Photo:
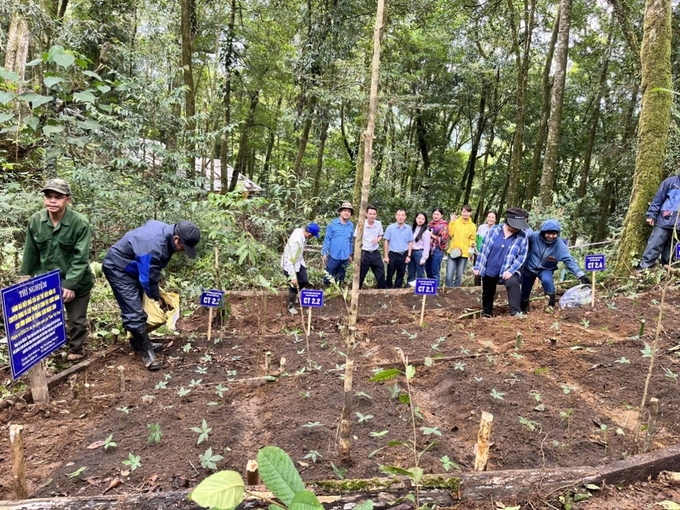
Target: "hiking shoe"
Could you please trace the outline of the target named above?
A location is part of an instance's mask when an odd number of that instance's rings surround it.
[[[298,311],[294,305],[289,305],[287,309],[290,314],[293,315],[297,315],[298,313]]]

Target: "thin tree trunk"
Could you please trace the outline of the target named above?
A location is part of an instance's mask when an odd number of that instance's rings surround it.
[[[29,47],[29,30],[25,20],[16,12],[12,18],[9,29],[7,44],[5,55],[5,69],[16,72],[19,76],[22,82],[25,77],[25,70]]]
[[[550,72],[559,29],[559,7],[558,9],[553,26],[551,39],[546,58],[542,78],[542,89],[541,118],[535,140],[530,172],[526,193],[525,206],[531,208],[533,200],[539,187],[539,168],[545,140],[547,133],[547,126],[550,113],[550,102],[552,83]]]
[[[223,101],[224,107],[224,123],[220,151],[221,173],[220,177],[221,183],[221,189],[223,193],[227,191],[230,185],[228,169],[229,165],[229,148],[231,129],[231,87],[232,73],[235,61],[235,51],[234,47],[235,33],[236,0],[231,0],[230,5],[230,14],[224,53],[225,81]]]
[[[619,22],[620,27],[630,51],[630,55],[632,55],[636,67],[636,71],[640,73],[642,67],[640,58],[641,58],[637,36],[630,20],[631,17],[630,8],[625,0],[609,0],[610,4],[612,5],[614,14]]]
[[[645,218],[648,204],[652,199],[663,176],[663,167],[669,130],[672,103],[671,56],[671,5],[669,0],[647,0],[644,19],[644,30],[641,55],[642,71],[642,103],[638,128],[638,145],[630,204],[625,220],[616,268],[617,274],[624,274],[630,270],[632,259],[642,255],[648,233]]]
[[[364,136],[364,163],[361,199],[357,224],[357,234],[355,238],[354,253],[359,256],[361,249],[365,212],[368,202],[371,178],[372,148],[378,104],[378,93],[380,58],[380,45],[383,22],[384,0],[378,0],[375,26],[374,31],[374,50],[372,62],[370,96],[367,126]],[[338,455],[345,462],[350,461],[350,449],[351,433],[350,429],[353,393],[353,379],[356,338],[356,326],[358,314],[359,296],[359,271],[355,269],[352,283],[350,311],[346,338],[347,344],[347,356],[345,369],[343,406],[339,428]],[[360,258],[354,263],[360,265]]]
[[[469,204],[472,186],[474,179],[477,158],[482,137],[486,126],[487,118],[485,111],[486,111],[486,101],[488,92],[486,83],[482,90],[480,99],[477,124],[466,168],[467,180],[465,184],[465,192],[463,200],[463,204]]]
[[[548,134],[546,146],[546,153],[543,166],[540,191],[540,201],[543,208],[552,204],[557,162],[561,136],[561,120],[565,86],[572,4],[572,0],[561,0],[559,9],[560,15],[557,44],[556,43],[555,57],[556,69],[551,97],[551,110],[548,125]]]
[[[317,162],[314,177],[312,192],[312,198],[314,199],[319,198],[321,178],[323,171],[323,164],[325,148],[328,133],[329,121],[327,113],[324,113],[319,136],[319,146],[317,156]],[[310,213],[310,220],[316,215],[318,202]]]
[[[184,111],[186,122],[185,142],[188,153],[188,166],[186,175],[189,179],[193,179],[195,175],[195,169],[194,158],[195,148],[193,142],[196,127],[195,116],[195,90],[193,74],[193,21],[195,17],[195,5],[194,0],[181,0],[181,40],[182,44],[181,59],[181,65],[183,73],[183,84],[185,89],[184,98]]]
[[[302,179],[303,176],[302,171],[302,162],[308,142],[317,100],[315,96],[310,96],[306,102],[307,107],[304,113],[304,118],[302,132],[298,140],[298,146],[293,171],[298,180]]]
[[[249,148],[248,144],[250,132],[253,128],[256,110],[259,102],[259,90],[250,94],[251,98],[248,115],[247,119],[242,129],[237,157],[229,187],[230,192],[235,190],[238,182],[239,175],[245,173],[249,152]]]
[[[528,75],[531,56],[530,52],[533,28],[534,24],[535,0],[531,0],[529,5],[525,0],[524,11],[524,22],[523,45],[521,51],[518,30],[518,24],[512,0],[508,0],[508,4],[511,15],[511,25],[513,33],[513,48],[517,69],[517,88],[516,95],[517,107],[515,120],[512,155],[509,171],[509,184],[507,194],[508,205],[518,205],[521,179],[522,149],[526,110],[526,102],[528,83]]]

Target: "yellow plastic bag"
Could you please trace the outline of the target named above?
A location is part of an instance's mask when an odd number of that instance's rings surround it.
[[[146,328],[149,333],[163,326],[170,332],[176,331],[176,323],[179,317],[180,310],[179,305],[179,294],[170,292],[166,292],[159,288],[161,296],[170,309],[163,311],[158,304],[158,302],[150,298],[145,294],[143,294],[142,306],[147,315]],[[132,335],[128,332],[128,340]]]

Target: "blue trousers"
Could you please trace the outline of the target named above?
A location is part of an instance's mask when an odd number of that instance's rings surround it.
[[[424,278],[425,274],[425,269],[426,265],[421,265],[420,263],[421,257],[422,259],[423,250],[412,250],[412,256],[408,265],[408,283],[415,281],[416,278]],[[426,263],[427,265],[427,258]]]
[[[426,261],[425,270],[426,268],[427,277],[436,279],[438,283],[440,279],[441,265],[442,260],[444,255],[442,249],[436,248],[430,255]]]
[[[652,231],[649,238],[640,263],[640,268],[651,268],[659,257],[662,265],[668,264],[671,259],[670,252],[673,239],[673,228],[667,228],[655,226]]]
[[[344,282],[346,272],[346,268],[348,261],[348,259],[341,260],[328,256],[326,266],[326,271],[328,275],[325,275],[323,280],[326,285],[330,284],[330,280],[328,277],[329,274],[335,281],[336,283],[341,284]]]
[[[468,259],[467,257],[459,257],[453,258],[449,256],[447,263],[445,281],[446,287],[460,287],[462,282],[462,278],[467,265]]]
[[[555,294],[555,288],[552,270],[543,270],[536,273],[530,271],[525,268],[522,275],[521,296],[521,301],[528,301],[530,298],[532,288],[536,278],[540,278],[543,288],[545,294]]]

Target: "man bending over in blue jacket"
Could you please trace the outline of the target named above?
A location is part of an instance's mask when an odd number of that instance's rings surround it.
[[[160,295],[159,284],[161,270],[166,267],[175,252],[185,252],[191,259],[196,256],[196,246],[200,239],[200,231],[193,223],[186,221],[173,225],[153,220],[140,227],[126,233],[123,238],[113,245],[104,258],[102,268],[121,310],[121,315],[124,328],[132,334],[131,345],[135,351],[141,352],[143,363],[148,370],[156,371],[162,368],[153,351],[162,348],[162,344],[155,344],[150,341],[146,327],[147,315],[142,306],[142,293],[159,302],[162,309],[167,307]]]
[[[555,289],[553,274],[559,262],[563,262],[567,268],[571,272],[584,284],[591,284],[590,280],[574,261],[566,244],[560,236],[560,223],[554,219],[549,219],[542,224],[540,232],[533,232],[529,238],[529,249],[523,271],[521,295],[521,311],[526,314],[529,309],[529,301],[533,285],[537,277],[541,280],[545,295],[549,297],[548,310],[555,307]]]

